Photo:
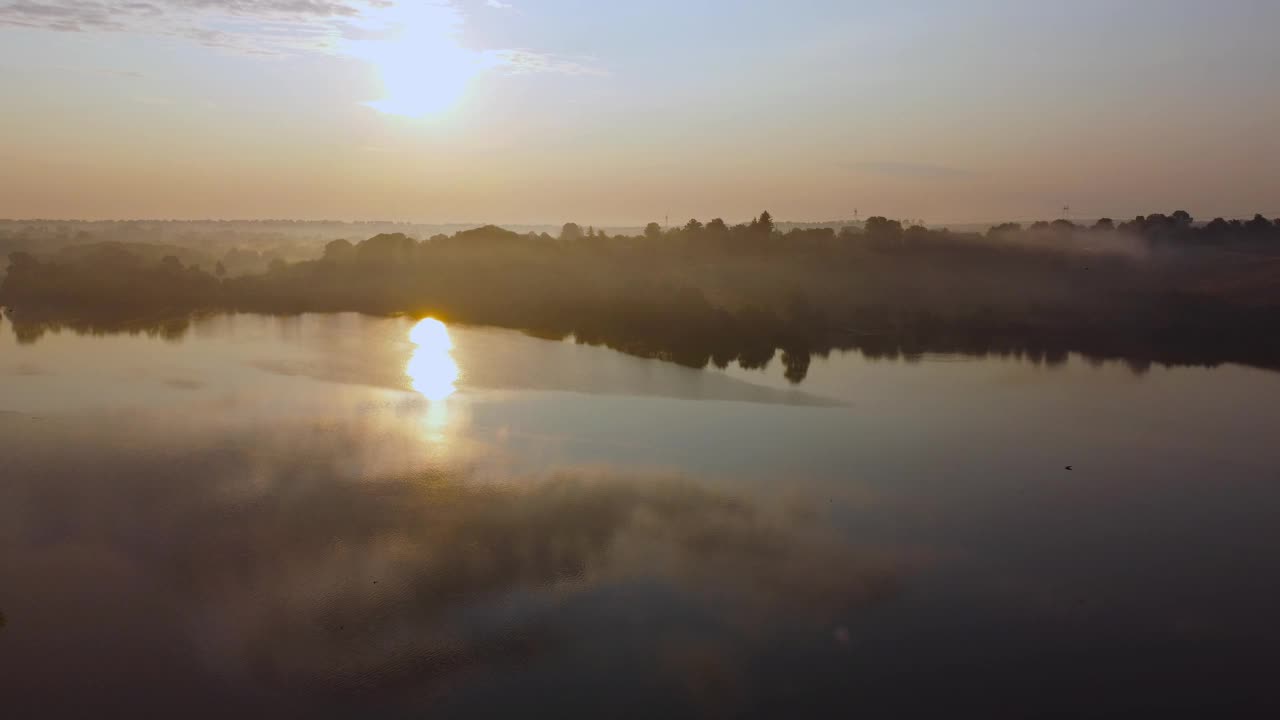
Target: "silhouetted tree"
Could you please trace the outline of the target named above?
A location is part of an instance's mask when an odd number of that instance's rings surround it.
[[[359,262],[383,265],[404,264],[410,261],[416,248],[416,241],[402,233],[383,233],[370,238],[359,243],[355,248],[356,257]]]
[[[655,222],[651,222],[646,225],[644,232],[646,238],[650,240],[657,240],[661,238],[663,234],[662,226]]]
[[[578,224],[569,221],[562,228],[559,238],[562,242],[571,243],[581,240],[583,236],[582,230]]]
[[[1215,238],[1219,238],[1229,233],[1231,228],[1230,224],[1223,217],[1216,217],[1204,227],[1204,232]]]
[[[751,229],[756,232],[766,237],[770,236],[775,231],[775,224],[771,215],[768,211],[764,211],[751,224]]]
[[[1250,232],[1256,234],[1263,234],[1269,232],[1272,228],[1272,223],[1261,214],[1256,214],[1253,219],[1245,223],[1245,228]]]
[[[909,242],[920,242],[928,240],[932,234],[927,228],[921,225],[913,225],[904,231],[903,235],[903,239]]]
[[[902,238],[903,231],[901,223],[896,220],[890,220],[882,216],[871,216],[864,222],[864,234],[871,240],[875,242],[896,242]]]
[[[348,241],[344,239],[339,239],[327,243],[324,250],[324,258],[330,261],[343,263],[348,262],[354,258],[355,252],[355,247]]]
[[[1022,224],[1010,222],[997,225],[990,228],[987,234],[989,238],[1005,238],[1022,233]]]

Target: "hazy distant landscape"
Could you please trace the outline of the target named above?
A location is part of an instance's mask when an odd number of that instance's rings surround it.
[[[50,326],[105,330],[149,323],[175,327],[192,313],[227,311],[284,313],[356,311],[381,315],[405,314],[525,330],[542,337],[568,338],[691,366],[765,366],[779,351],[793,381],[802,381],[812,355],[855,348],[870,356],[913,357],[925,352],[1023,354],[1037,361],[1060,362],[1068,352],[1129,360],[1133,366],[1235,362],[1280,368],[1280,339],[1269,331],[1280,319],[1280,221],[1257,215],[1251,220],[1197,222],[1184,211],[1123,221],[1003,223],[982,233],[933,230],[880,217],[842,226],[780,227],[766,214],[732,227],[719,219],[666,229],[655,223],[633,236],[568,223],[555,234],[487,226],[426,236],[421,228],[310,223],[178,223],[36,224],[0,229],[0,244],[11,248],[0,297],[21,337],[34,338]],[[379,230],[368,238],[326,237]]]

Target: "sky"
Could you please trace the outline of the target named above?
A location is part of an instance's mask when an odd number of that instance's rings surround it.
[[[616,225],[717,216],[736,222],[766,209],[781,220],[835,220],[877,214],[936,223],[1055,218],[1127,217],[1182,208],[1199,217],[1280,214],[1280,3],[1273,0],[620,0],[126,0],[0,0],[0,218],[336,219]]]

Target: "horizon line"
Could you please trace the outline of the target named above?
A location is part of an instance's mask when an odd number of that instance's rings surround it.
[[[366,225],[396,225],[477,228],[489,226],[504,227],[511,226],[559,228],[568,223],[600,229],[623,228],[644,228],[648,223],[659,221],[599,223],[582,222],[573,220],[544,222],[530,221],[438,221],[378,219],[290,218],[285,217],[263,218],[198,218],[150,217],[116,218],[55,217],[10,218],[0,217],[0,223],[191,223],[262,224],[277,223]],[[1019,217],[997,220],[989,220],[925,222],[923,227],[942,228],[952,225],[998,225],[1004,223],[1024,223],[1063,220],[1079,223],[1107,218],[1120,222],[1156,213],[1139,213],[1135,214],[1091,214],[1074,217]],[[862,224],[870,217],[880,216],[906,224],[913,221],[903,216],[897,217],[873,213],[865,217],[818,220],[772,219],[776,225],[817,225]],[[1220,217],[1225,220],[1251,220],[1257,215],[1272,218],[1280,218],[1280,210],[1196,217],[1196,221],[1206,221]],[[744,221],[726,221],[730,226],[756,219],[752,217]],[[683,228],[684,222],[663,227]]]

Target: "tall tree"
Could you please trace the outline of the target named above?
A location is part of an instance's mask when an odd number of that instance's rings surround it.
[[[771,235],[775,228],[775,224],[771,215],[768,211],[763,211],[753,225],[760,233],[767,235]]]
[[[580,226],[572,221],[563,225],[560,235],[560,240],[564,242],[575,242],[583,239],[583,232]]]

